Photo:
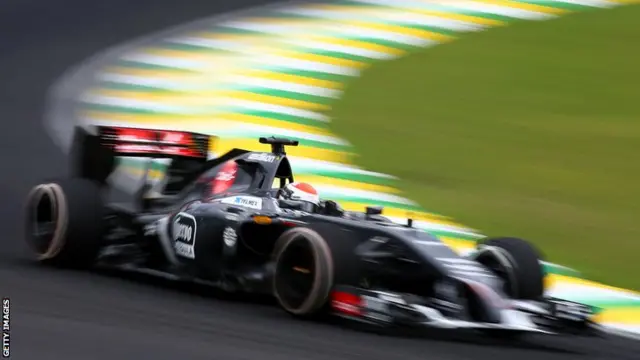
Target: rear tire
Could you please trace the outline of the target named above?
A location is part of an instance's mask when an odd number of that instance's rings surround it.
[[[474,259],[491,269],[506,282],[506,293],[515,299],[528,300],[538,300],[544,295],[544,269],[540,262],[542,255],[532,244],[527,241],[517,238],[505,238],[494,238],[485,240],[478,245],[478,251],[471,256]]]
[[[333,285],[334,273],[334,262],[330,248],[325,239],[314,230],[307,228],[295,228],[285,231],[276,242],[273,253],[275,268],[273,279],[273,293],[279,304],[286,312],[299,317],[310,317],[320,314],[325,306],[331,289]]]
[[[34,251],[36,260],[42,263],[61,267],[80,268],[90,267],[94,262],[99,250],[103,233],[103,220],[104,211],[101,188],[99,184],[90,180],[79,178],[72,178],[45,184],[41,184],[33,188],[29,194],[26,203],[26,220],[25,239],[30,247]]]

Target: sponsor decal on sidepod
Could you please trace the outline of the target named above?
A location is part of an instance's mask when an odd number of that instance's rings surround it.
[[[174,247],[177,255],[193,259],[195,258],[196,221],[196,220],[192,215],[182,212],[177,214],[173,221],[172,234],[172,238],[174,242]]]

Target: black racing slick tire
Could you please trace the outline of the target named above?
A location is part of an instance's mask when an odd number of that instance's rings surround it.
[[[276,242],[273,252],[273,258],[275,267],[273,277],[273,293],[279,305],[288,313],[298,317],[309,318],[320,314],[327,302],[334,278],[334,263],[330,247],[323,237],[314,230],[307,228],[294,228],[284,232]]]
[[[509,295],[515,299],[528,300],[536,300],[541,298],[544,293],[544,269],[541,263],[542,255],[531,243],[525,240],[517,238],[501,237],[503,238],[492,238],[482,241],[478,246],[478,251],[472,255],[474,259],[492,270],[505,281],[505,290]]]
[[[72,178],[35,186],[29,194],[26,203],[26,220],[25,239],[35,255],[37,261],[50,265],[69,268],[86,268],[91,266],[94,262],[99,250],[103,233],[104,210],[100,185],[90,180],[79,178]]]

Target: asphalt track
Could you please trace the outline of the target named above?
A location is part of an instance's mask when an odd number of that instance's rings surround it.
[[[63,175],[67,172],[66,159],[42,128],[45,93],[53,81],[68,67],[104,48],[136,36],[203,16],[269,2],[254,0],[217,1],[213,0],[112,0],[104,2],[92,2],[80,0],[4,0],[0,6],[0,116],[3,128],[0,146],[1,185],[0,228],[4,236],[0,239],[0,296],[11,296],[11,356],[16,359],[193,359],[391,359],[539,359],[639,359],[640,342],[610,337],[601,339],[562,339],[534,338],[522,344],[506,344],[473,337],[432,334],[425,339],[371,334],[327,324],[307,323],[291,319],[269,304],[221,298],[214,293],[196,288],[179,287],[156,281],[150,284],[140,279],[130,280],[104,274],[83,273],[45,269],[28,262],[21,240],[21,203],[31,186],[44,178]]]

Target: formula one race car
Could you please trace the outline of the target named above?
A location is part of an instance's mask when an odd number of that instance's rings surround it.
[[[271,145],[270,153],[234,149],[214,159],[207,159],[213,137],[186,132],[108,127],[97,127],[96,133],[76,128],[71,154],[73,171],[71,178],[36,186],[27,197],[27,240],[40,262],[59,266],[81,268],[104,266],[212,285],[225,290],[272,295],[286,312],[299,317],[312,317],[319,314],[335,315],[382,327],[400,326],[477,329],[498,334],[547,333],[567,333],[590,334],[597,326],[592,319],[597,310],[582,304],[545,297],[543,287],[544,274],[538,251],[526,241],[515,238],[484,239],[472,255],[461,256],[428,232],[415,228],[411,220],[400,224],[385,218],[381,207],[367,207],[361,212],[348,212],[332,201],[323,201],[317,208],[298,208],[294,202],[279,199],[279,193],[295,179],[284,146],[298,146],[298,141],[274,138],[260,138],[260,143]],[[147,180],[129,204],[105,202],[110,187],[107,180],[116,168],[116,159],[121,156],[171,159],[164,177],[153,192]]]

